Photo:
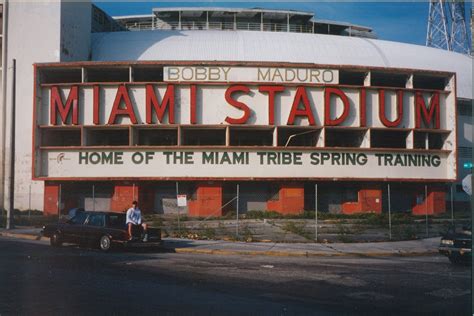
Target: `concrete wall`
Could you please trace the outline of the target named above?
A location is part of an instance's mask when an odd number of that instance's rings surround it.
[[[43,62],[53,62],[79,60],[87,60],[90,48],[90,2],[74,3],[62,0],[35,2],[21,2],[17,1],[8,3],[7,42],[5,46],[6,58],[5,70],[7,79],[5,113],[6,122],[5,127],[5,143],[4,150],[5,156],[4,207],[9,207],[9,181],[8,177],[10,161],[9,157],[11,137],[10,132],[12,97],[12,60],[16,58],[16,130],[15,139],[16,143],[15,158],[15,208],[22,209],[43,209],[44,187],[44,182],[31,181],[32,150],[33,94],[34,87],[33,64]],[[63,38],[65,43],[60,43]]]

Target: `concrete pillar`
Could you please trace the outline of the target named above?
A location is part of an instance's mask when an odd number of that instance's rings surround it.
[[[304,183],[280,183],[278,191],[278,199],[267,201],[267,207],[269,211],[275,211],[282,214],[299,214],[303,212],[304,208]]]
[[[223,193],[222,183],[202,182],[200,183],[196,183],[196,199],[189,201],[188,206],[188,210],[189,216],[199,217],[212,216],[222,216],[222,191]]]

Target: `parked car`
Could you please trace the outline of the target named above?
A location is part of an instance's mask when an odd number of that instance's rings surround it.
[[[456,231],[454,227],[449,230],[448,233],[443,236],[439,248],[439,252],[444,255],[448,257],[451,262],[456,264],[458,263],[469,262],[469,260],[472,260],[471,250],[472,240],[472,233],[471,224],[467,225],[469,226],[464,226],[461,231]]]
[[[70,219],[77,215],[78,213],[86,211],[82,208],[73,208],[68,211],[68,218]]]
[[[147,242],[143,241],[143,232],[141,226],[136,226],[132,233],[132,238],[130,241],[125,223],[126,216],[125,213],[80,211],[73,217],[65,222],[43,226],[42,235],[49,238],[51,246],[56,247],[60,246],[64,243],[72,243],[86,246],[96,246],[101,250],[105,252],[110,250],[113,245],[120,245],[126,247],[160,246],[161,242],[161,233],[160,229],[154,228],[148,228],[147,237]]]

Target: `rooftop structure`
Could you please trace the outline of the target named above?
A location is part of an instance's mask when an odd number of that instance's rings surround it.
[[[368,38],[377,38],[376,34],[368,27],[350,24],[351,23],[315,19],[314,14],[310,12],[287,10],[271,10],[258,8],[248,9],[237,8],[197,7],[183,7],[179,8],[154,8],[151,15],[142,15],[118,16],[113,18],[125,28],[130,31],[149,30],[235,30],[311,33],[361,37]]]

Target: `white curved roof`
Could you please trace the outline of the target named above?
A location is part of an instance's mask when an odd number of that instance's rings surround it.
[[[472,84],[472,58],[468,56],[428,47],[403,43],[352,37],[315,34],[243,31],[156,31],[93,33],[92,61],[147,61],[154,60],[167,61],[252,61],[305,63],[402,68],[456,72],[458,85],[457,92],[458,97],[473,99]]]

